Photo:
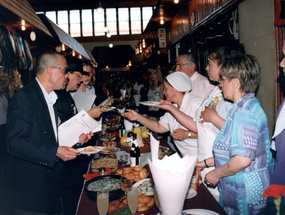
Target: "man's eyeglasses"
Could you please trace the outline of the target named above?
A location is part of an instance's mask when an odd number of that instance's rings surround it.
[[[66,75],[68,72],[68,68],[64,68],[56,67],[49,67],[51,68],[63,70],[65,73]]]
[[[80,80],[82,78],[82,74],[74,73],[72,74],[76,74]]]
[[[187,63],[183,64],[177,64],[175,65],[175,69],[179,69],[178,70],[183,66],[189,64]]]

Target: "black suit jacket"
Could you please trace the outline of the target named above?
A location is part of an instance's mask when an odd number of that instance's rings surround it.
[[[93,86],[95,89],[96,98],[94,103],[95,103],[96,106],[99,106],[107,97],[103,90],[102,91],[102,86],[96,82],[95,83]]]
[[[7,116],[6,133],[6,144],[9,155],[8,168],[8,174],[12,198],[12,205],[17,209],[42,213],[57,213],[61,212],[60,194],[60,176],[61,164],[57,160],[56,153],[58,148],[58,144],[55,137],[49,112],[44,96],[36,80],[33,80],[30,84],[19,90],[12,98],[9,104]],[[56,115],[57,110],[54,107]]]
[[[66,121],[71,118],[78,112],[76,108],[75,103],[69,92],[68,93],[65,89],[63,90],[56,90],[55,93],[57,94],[58,98],[56,103],[58,112],[58,115],[60,120],[60,124]]]

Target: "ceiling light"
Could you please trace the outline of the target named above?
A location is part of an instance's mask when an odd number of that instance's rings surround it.
[[[179,0],[174,0],[175,5],[176,4],[179,3]]]
[[[106,25],[104,28],[104,32],[108,32],[108,29]]]
[[[56,48],[55,46],[55,50],[60,53],[62,49],[62,47],[61,46],[57,46]]]
[[[140,42],[139,49],[139,53],[142,53],[142,44]]]
[[[144,40],[143,38],[142,43],[142,48],[146,48],[145,38]]]
[[[80,53],[79,55],[79,59],[82,59],[82,55]]]
[[[106,38],[110,38],[111,36],[112,35],[108,32],[106,36],[108,37]]]
[[[162,26],[164,23],[164,19],[160,19],[160,21],[159,21]]]
[[[66,44],[62,43],[62,47],[61,50],[64,51],[65,51],[65,45]]]
[[[99,15],[103,14],[103,10],[104,11],[102,7],[101,6],[101,1],[99,1],[99,6],[96,11]]]
[[[36,35],[34,31],[31,31],[30,36],[31,41],[35,41],[36,39]]]
[[[132,62],[130,61],[129,60],[128,66],[132,66]]]
[[[109,43],[109,48],[112,48],[113,46],[112,42]]]
[[[26,21],[22,19],[21,22],[21,30],[24,31],[26,30],[25,22]]]
[[[72,50],[72,56],[75,56],[75,50]]]

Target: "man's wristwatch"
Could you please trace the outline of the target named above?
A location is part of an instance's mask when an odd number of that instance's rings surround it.
[[[188,136],[190,139],[191,137],[191,131],[189,131]]]

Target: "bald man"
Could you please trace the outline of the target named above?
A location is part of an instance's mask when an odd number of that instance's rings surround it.
[[[57,98],[54,90],[64,89],[67,81],[67,64],[64,56],[56,52],[50,51],[42,54],[38,59],[36,67],[36,78],[29,84],[15,93],[9,104],[7,116],[7,125],[6,144],[9,155],[7,176],[10,183],[11,203],[16,215],[27,214],[61,214],[60,185],[60,180],[61,164],[58,160],[68,161],[76,158],[78,150],[72,148],[58,145],[57,122],[57,109],[55,105]]]

